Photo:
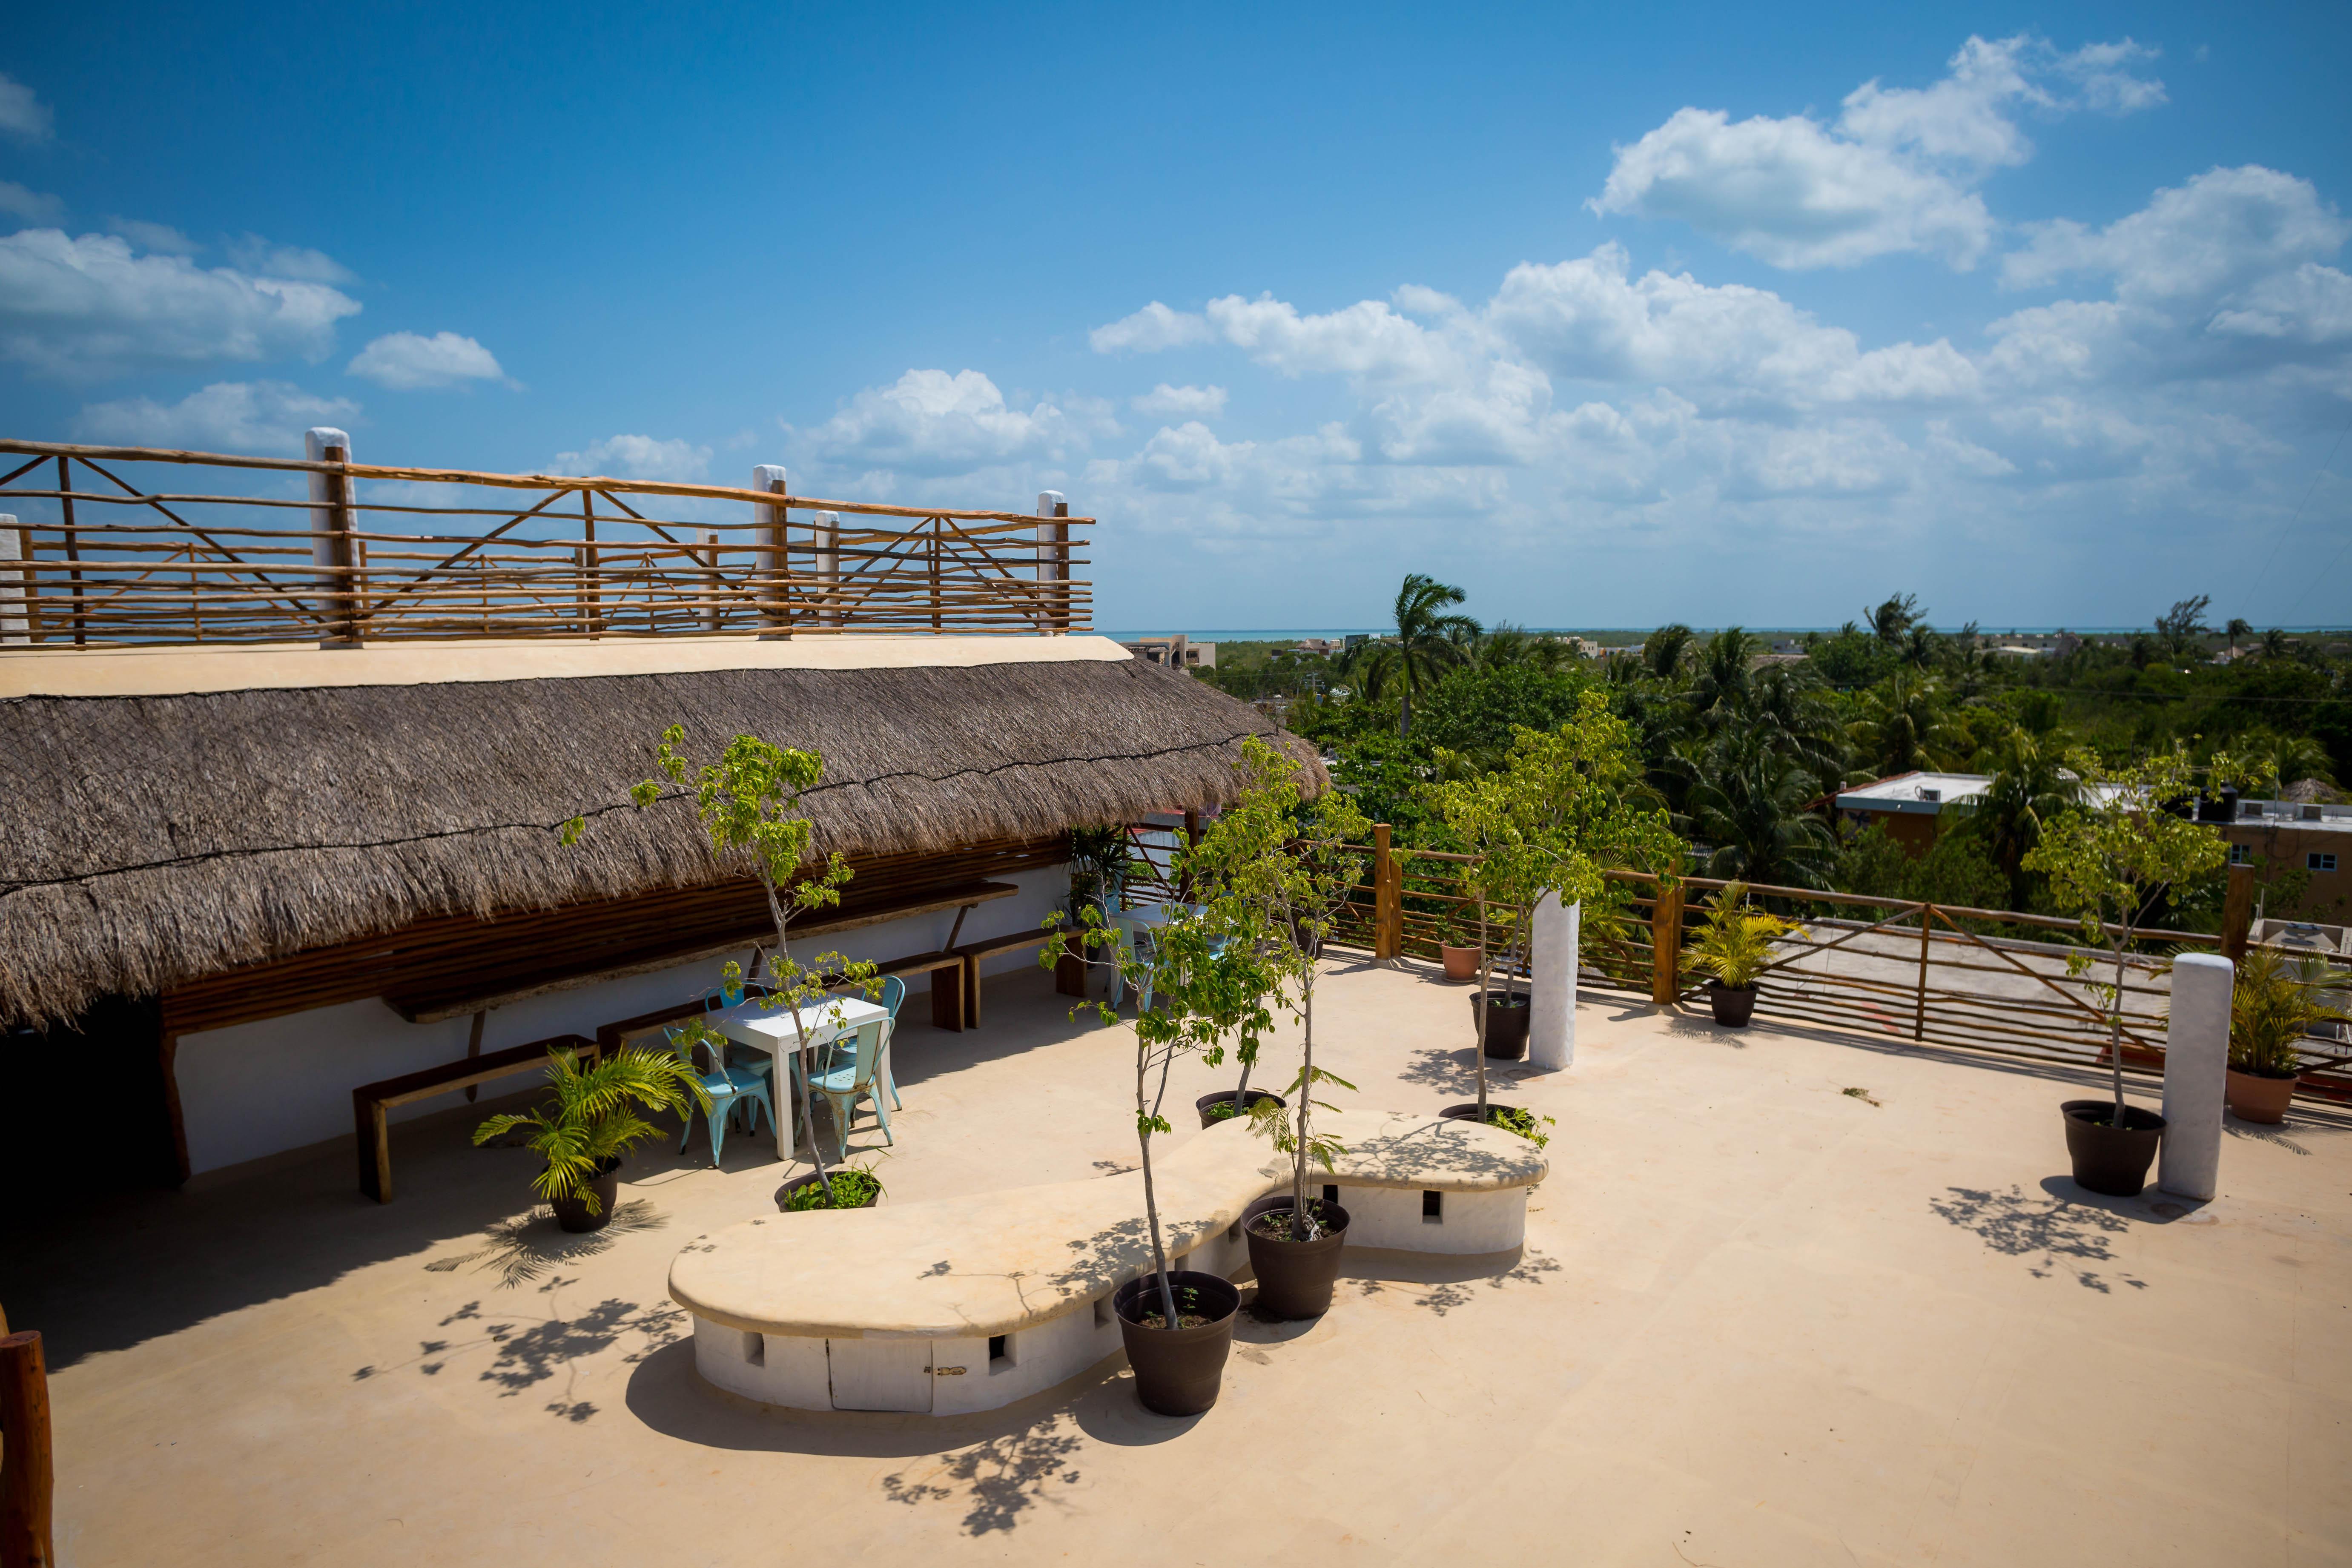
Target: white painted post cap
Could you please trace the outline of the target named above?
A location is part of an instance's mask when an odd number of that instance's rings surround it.
[[[1067,502],[1063,493],[1057,490],[1044,490],[1039,493],[1035,514],[1042,518],[1050,518],[1067,514]]]
[[[320,426],[309,429],[305,435],[306,459],[312,461],[323,460],[325,453],[330,447],[340,448],[348,456],[352,447],[351,438],[345,431],[335,427]]]
[[[765,491],[785,486],[787,479],[787,470],[782,465],[763,465],[754,466],[751,489]]]

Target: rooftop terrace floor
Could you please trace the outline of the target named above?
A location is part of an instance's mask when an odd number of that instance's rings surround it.
[[[64,1563],[1026,1562],[1424,1563],[1444,1556],[1582,1564],[2352,1563],[2352,1122],[2299,1111],[2284,1130],[2231,1123],[2215,1203],[2094,1198],[2068,1180],[2056,1102],[2095,1081],[2080,1073],[1759,1026],[1741,1032],[1588,992],[1575,1068],[1504,1090],[1557,1120],[1523,1254],[1467,1261],[1356,1255],[1328,1317],[1306,1324],[1241,1323],[1220,1405],[1189,1421],[1141,1412],[1119,1363],[991,1416],[791,1415],[735,1402],[700,1384],[665,1273],[684,1241],[763,1211],[783,1174],[765,1139],[732,1139],[723,1171],[670,1143],[638,1156],[611,1229],[570,1238],[524,1206],[529,1155],[464,1146],[475,1106],[395,1131],[399,1200],[382,1208],[357,1196],[346,1149],[194,1190],[74,1206],[34,1200],[35,1229],[0,1233],[0,1303],[50,1341]],[[881,1167],[895,1202],[1093,1174],[1133,1163],[1126,1037],[1069,1023],[1043,973],[993,983],[988,1027],[958,1037],[911,1025],[899,1041],[898,1149]],[[1426,1109],[1464,1098],[1468,1063],[1465,994],[1432,975],[1334,964],[1318,1010],[1323,1056],[1365,1108]],[[1220,1080],[1192,1067],[1171,1096],[1184,1104]]]

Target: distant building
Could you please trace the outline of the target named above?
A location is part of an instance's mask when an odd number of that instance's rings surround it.
[[[2352,912],[2352,805],[2273,800],[2237,800],[2231,817],[2218,824],[2231,845],[2231,862],[2252,866],[2264,890],[2263,914],[2277,918],[2344,921]],[[2300,896],[2287,899],[2282,882],[2299,871],[2305,879]]]
[[[1372,636],[1369,634],[1345,634],[1344,638],[1344,651],[1352,651],[1373,640]]]
[[[1189,668],[1215,668],[1217,643],[1192,643],[1185,634],[1175,634],[1170,637],[1144,637],[1121,645],[1138,658],[1165,667]]]
[[[1878,823],[1913,856],[1923,855],[1935,840],[1938,815],[1948,806],[1974,801],[1984,794],[1992,781],[1988,775],[1915,772],[1878,780],[1865,785],[1840,792],[1835,799],[1838,820],[1863,827]]]
[[[1295,646],[1295,651],[1301,654],[1316,656],[1331,657],[1342,652],[1345,645],[1338,639],[1327,638],[1305,638],[1298,641]]]

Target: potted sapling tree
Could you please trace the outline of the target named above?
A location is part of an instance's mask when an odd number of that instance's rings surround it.
[[[1580,696],[1577,713],[1553,731],[1517,726],[1504,769],[1422,786],[1426,797],[1472,856],[1465,879],[1477,911],[1481,953],[1479,985],[1472,999],[1478,1040],[1475,1104],[1452,1108],[1445,1113],[1489,1122],[1487,1058],[1516,1059],[1525,1054],[1529,1000],[1509,977],[1501,995],[1493,991],[1489,910],[1507,911],[1504,975],[1514,978],[1522,968],[1536,907],[1546,892],[1604,913],[1628,895],[1603,873],[1617,867],[1669,871],[1680,866],[1681,849],[1663,809],[1639,805],[1649,797],[1629,726],[1610,712],[1606,694],[1590,689]]]
[[[2169,808],[2197,795],[2194,768],[2184,747],[2177,745],[2125,766],[2109,768],[2087,747],[2070,752],[2067,764],[2082,784],[2080,797],[2043,826],[2040,842],[2021,858],[2023,869],[2042,873],[2057,907],[2076,913],[2085,942],[2105,944],[2113,958],[2113,984],[2095,989],[2110,1018],[2111,1098],[2064,1101],[2061,1107],[2074,1178],[2081,1187],[2110,1195],[2135,1196],[2143,1189],[2166,1124],[2159,1112],[2126,1103],[2125,1092],[2123,1036],[2126,956],[2136,933],[2174,886],[2214,872],[2227,861],[2227,845],[2218,830]],[[2215,785],[2248,776],[2230,758],[2219,753],[2206,765]],[[2070,961],[2070,971],[2080,973],[2090,964],[2087,956]]]
[[[1154,1137],[1173,1131],[1161,1111],[1173,1064],[1181,1057],[1196,1054],[1213,1067],[1223,1059],[1216,1016],[1234,1005],[1216,988],[1248,982],[1235,969],[1213,963],[1224,938],[1203,909],[1170,904],[1165,921],[1151,928],[1151,941],[1123,942],[1095,904],[1081,908],[1076,930],[1059,930],[1058,911],[1042,922],[1052,932],[1040,953],[1040,965],[1053,969],[1067,957],[1117,972],[1116,998],[1130,986],[1153,993],[1156,1006],[1139,1009],[1133,1022],[1133,1106],[1150,1271],[1114,1290],[1112,1300],[1140,1403],[1158,1414],[1182,1416],[1206,1411],[1217,1399],[1241,1297],[1231,1282],[1209,1271],[1171,1269],[1163,1232],[1152,1160]],[[1073,1006],[1071,1016],[1091,1009],[1107,1028],[1123,1022],[1114,1003],[1096,1000]]]
[[[1254,952],[1279,1002],[1302,1025],[1302,1065],[1286,1089],[1290,1102],[1261,1102],[1251,1110],[1253,1128],[1292,1161],[1290,1191],[1252,1204],[1242,1218],[1258,1290],[1255,1307],[1264,1315],[1285,1319],[1318,1318],[1329,1309],[1349,1221],[1347,1211],[1335,1202],[1308,1196],[1309,1163],[1330,1168],[1343,1146],[1314,1127],[1318,1086],[1354,1087],[1316,1065],[1315,1004],[1320,954],[1354,886],[1365,878],[1360,851],[1348,847],[1367,836],[1370,825],[1350,797],[1334,791],[1311,804],[1302,801],[1298,764],[1254,737],[1244,740],[1239,802],[1221,815],[1187,858],[1187,870],[1212,927],[1223,935],[1227,949]]]
[[[1685,948],[1681,961],[1684,971],[1707,973],[1709,1004],[1717,1024],[1743,1028],[1749,1023],[1760,991],[1760,977],[1769,964],[1772,940],[1795,929],[1788,921],[1748,906],[1748,885],[1736,880],[1726,884],[1712,900],[1706,921]]]
[[[788,927],[796,914],[836,905],[853,873],[838,851],[814,867],[814,826],[802,809],[802,796],[823,779],[821,754],[776,745],[746,733],[735,736],[717,761],[695,765],[685,753],[683,726],[667,728],[655,751],[662,779],[646,779],[630,789],[630,804],[640,812],[665,801],[689,801],[716,861],[752,876],[764,893],[774,931],[774,946],[765,953],[766,994],[759,998],[761,1009],[789,1013],[795,1052],[804,1058],[814,1033],[844,1023],[835,989],[847,984],[873,999],[880,994],[882,982],[873,963],[850,961],[838,952],[820,952],[805,968],[790,952]],[[822,1192],[824,1202],[795,1206],[860,1206],[880,1189],[835,1194],[814,1127],[812,1104],[808,1137],[814,1173],[805,1179]],[[677,1044],[682,1054],[704,1046],[718,1070],[732,1076],[744,1070],[727,1064],[726,1038],[698,1018],[684,1025]],[[576,845],[588,828],[584,814],[562,825],[562,842]],[[743,990],[741,968],[730,961],[723,973],[722,994]],[[778,1201],[782,1205],[795,1184],[788,1184]],[[772,1089],[781,1097],[790,1089],[779,1083]]]

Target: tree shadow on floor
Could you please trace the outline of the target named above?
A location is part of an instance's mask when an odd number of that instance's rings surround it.
[[[1433,1089],[1444,1094],[1475,1095],[1476,1085],[1476,1047],[1475,1044],[1457,1048],[1421,1047],[1413,1050],[1398,1074],[1398,1080],[1408,1085]],[[1490,1063],[1490,1088],[1497,1068]]]
[[[607,1252],[620,1237],[666,1227],[668,1216],[644,1198],[617,1202],[605,1226],[592,1232],[572,1233],[562,1230],[545,1205],[493,1223],[483,1231],[480,1244],[467,1251],[434,1259],[423,1265],[427,1271],[445,1273],[466,1268],[495,1272],[499,1289],[510,1289],[551,1277],[557,1269]]]
[[[2113,1205],[2139,1200],[2102,1200],[2063,1179],[2052,1178],[2039,1194],[2028,1194],[2014,1183],[2007,1191],[1950,1187],[1943,1196],[1928,1199],[1929,1208],[1948,1223],[1974,1234],[1994,1253],[2027,1260],[2028,1272],[2039,1279],[2070,1276],[2082,1287],[2108,1295],[2117,1282],[2137,1289],[2147,1289],[2147,1282],[2125,1272],[2109,1276],[2089,1266],[2116,1263],[2112,1239],[2129,1231],[2135,1218],[2159,1223],[2172,1216],[2149,1209],[2129,1213]]]
[[[1454,1258],[1354,1248],[1345,1255],[1339,1283],[1342,1294],[1351,1290],[1359,1299],[1400,1294],[1411,1304],[1442,1318],[1481,1300],[1480,1290],[1499,1291],[1517,1287],[1545,1284],[1545,1277],[1561,1271],[1562,1264],[1541,1251],[1522,1247],[1509,1252]]]

